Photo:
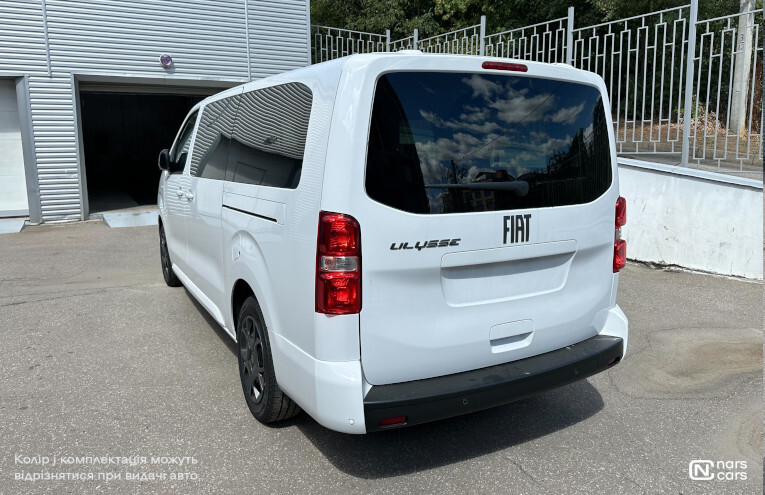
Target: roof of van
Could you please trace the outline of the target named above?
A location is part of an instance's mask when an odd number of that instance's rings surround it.
[[[523,64],[530,68],[537,67],[556,67],[565,73],[573,74],[590,73],[564,63],[548,63],[506,58],[484,56],[425,53],[419,50],[402,50],[395,52],[378,52],[358,54],[354,54],[296,69],[245,84],[245,88],[251,86],[259,86],[257,82],[286,79],[297,80],[306,75],[311,75],[321,71],[335,72],[341,71],[348,65],[361,65],[380,60],[400,61],[404,58],[423,61],[423,63],[435,61],[446,70],[450,64],[460,66],[469,61],[490,61]]]
[[[496,57],[424,53],[418,50],[403,50],[396,52],[380,52],[361,54],[355,54],[289,71],[253,81],[228,89],[209,97],[197,104],[195,108],[214,100],[235,94],[241,91],[243,85],[245,92],[255,89],[291,82],[299,82],[307,78],[335,76],[348,69],[361,69],[369,65],[377,65],[378,62],[388,60],[392,66],[415,65],[427,70],[490,70],[497,72],[492,69],[482,69],[480,64],[487,61],[520,64],[528,67],[527,75],[531,76],[542,73],[550,77],[552,67],[556,78],[569,78],[580,81],[586,81],[600,85],[595,82],[601,77],[591,72],[575,68],[571,65],[560,63],[547,63]]]

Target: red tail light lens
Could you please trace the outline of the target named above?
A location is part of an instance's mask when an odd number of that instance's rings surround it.
[[[320,273],[317,282],[317,306],[316,311],[320,313],[331,314],[352,314],[360,312],[360,282],[359,275],[355,273],[342,272],[340,273]]]
[[[613,272],[616,273],[626,266],[626,241],[621,239],[615,240],[614,247]]]
[[[359,236],[360,232],[358,223],[354,218],[347,215],[321,212],[319,222],[319,234],[318,243],[319,249],[325,249],[320,254],[335,256],[359,256],[360,240]]]
[[[482,63],[482,68],[484,69],[503,70],[523,72],[527,72],[529,67],[525,66],[527,65],[514,63],[500,62],[487,61]]]
[[[361,271],[360,226],[352,216],[336,213],[320,212],[319,219],[317,246],[315,312],[326,314],[355,314],[361,310]]]
[[[617,273],[626,266],[626,241],[621,238],[621,227],[626,224],[626,199],[620,196],[616,201],[615,222],[615,235],[614,246],[613,269],[613,273]]]
[[[626,199],[620,196],[617,200],[616,204],[615,227],[619,228],[625,225],[627,218],[626,203]]]

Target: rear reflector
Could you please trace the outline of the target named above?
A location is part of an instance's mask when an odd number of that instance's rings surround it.
[[[482,68],[485,69],[502,70],[524,72],[528,72],[528,67],[523,64],[500,62],[487,61],[482,63]]]
[[[361,272],[360,226],[354,218],[348,215],[321,211],[319,215],[317,246],[315,304],[316,313],[339,315],[360,313],[361,305]]]
[[[406,423],[407,416],[399,416],[397,417],[393,417],[381,419],[378,425],[382,427],[389,426],[402,425]]]

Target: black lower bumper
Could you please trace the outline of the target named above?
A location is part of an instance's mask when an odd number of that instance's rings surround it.
[[[584,341],[551,352],[504,364],[446,376],[389,385],[373,386],[364,399],[365,424],[367,432],[423,423],[481,410],[515,401],[588,377],[604,370],[615,364],[621,359],[623,351],[622,338],[598,335]],[[381,419],[406,416],[405,422],[389,426],[380,426]]]

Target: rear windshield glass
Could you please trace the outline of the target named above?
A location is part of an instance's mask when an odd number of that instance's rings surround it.
[[[562,206],[590,202],[605,193],[612,181],[610,149],[604,105],[599,90],[587,85],[563,81],[511,75],[454,73],[397,72],[380,76],[376,88],[367,154],[366,191],[371,198],[386,205],[409,212],[437,214]]]

